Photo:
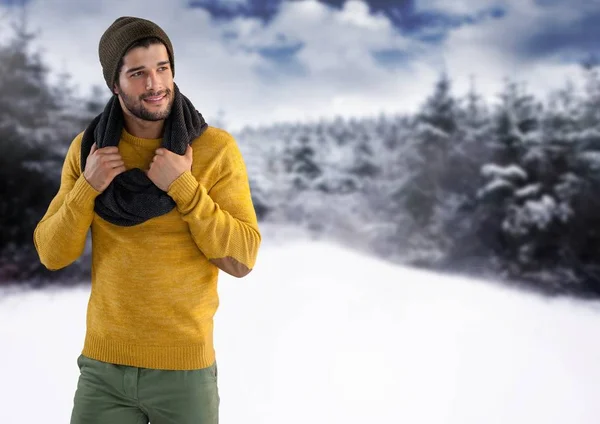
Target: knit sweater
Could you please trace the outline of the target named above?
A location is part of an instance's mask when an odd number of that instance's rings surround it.
[[[244,161],[234,138],[225,131],[210,126],[202,135],[193,141],[193,162],[191,171],[186,171],[171,184],[167,192],[177,204],[171,212],[132,227],[116,226],[105,221],[94,212],[94,200],[100,193],[89,184],[80,170],[81,132],[71,143],[63,165],[60,187],[34,232],[34,243],[43,265],[52,271],[71,265],[84,251],[87,234],[91,227],[92,243],[91,290],[87,312],[86,333],[82,353],[91,358],[111,363],[149,368],[178,370],[203,368],[211,365],[216,357],[213,342],[213,318],[219,304],[217,285],[220,269],[241,278],[254,267],[261,240]],[[162,139],[139,139],[123,130],[118,148],[127,169],[134,167],[147,169]]]

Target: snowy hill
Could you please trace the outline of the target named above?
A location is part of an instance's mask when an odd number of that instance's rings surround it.
[[[264,245],[256,270],[241,281],[222,274],[220,285],[221,306],[216,318],[216,343],[222,404],[221,422],[257,424],[383,423],[464,424],[598,423],[600,409],[596,397],[600,390],[600,338],[600,310],[596,304],[544,298],[507,289],[492,284],[444,276],[395,266],[322,242],[302,240],[281,245]],[[83,340],[88,288],[80,288],[6,295],[0,299],[0,355],[1,395],[0,423],[68,423],[78,375],[76,361]]]

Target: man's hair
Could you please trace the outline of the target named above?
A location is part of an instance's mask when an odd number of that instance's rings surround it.
[[[152,37],[147,37],[139,40],[131,44],[127,49],[122,57],[120,58],[116,68],[116,73],[114,79],[116,85],[120,88],[119,81],[119,76],[121,71],[124,64],[124,57],[132,50],[136,48],[141,47],[147,48],[153,45],[160,44],[165,45],[159,38],[150,36]]]

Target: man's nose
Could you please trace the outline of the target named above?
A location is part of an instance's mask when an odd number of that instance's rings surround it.
[[[149,90],[155,90],[161,87],[156,73],[151,71],[147,74],[146,85],[146,89]]]

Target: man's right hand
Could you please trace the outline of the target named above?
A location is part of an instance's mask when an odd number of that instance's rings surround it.
[[[84,171],[84,177],[93,188],[99,192],[103,192],[117,175],[127,170],[122,159],[117,146],[111,146],[98,149],[96,143],[94,142],[87,159]]]

